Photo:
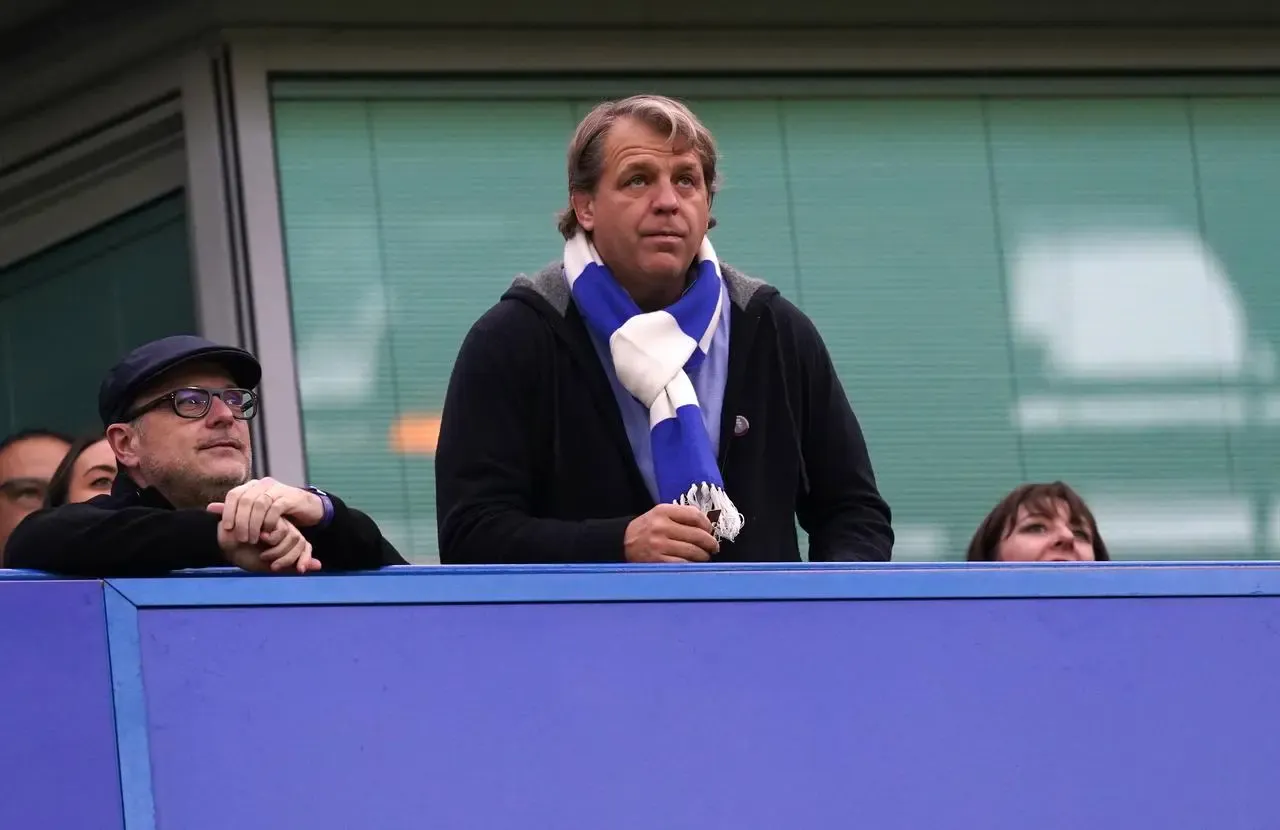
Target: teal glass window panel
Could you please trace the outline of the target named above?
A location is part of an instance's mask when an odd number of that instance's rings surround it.
[[[788,145],[787,172],[795,198],[794,228],[799,244],[803,306],[822,333],[865,430],[881,489],[894,511],[898,555],[904,558],[956,558],[982,515],[1020,476],[1016,443],[1006,420],[1011,394],[1003,302],[981,110],[975,101],[788,101],[784,106]]]
[[[309,480],[372,514],[394,545],[407,551],[413,546],[402,460],[388,448],[388,431],[397,415],[396,394],[403,380],[395,375],[388,329],[391,298],[381,243],[383,218],[380,214],[370,106],[364,102],[301,101],[277,104],[275,121],[285,239],[299,387]]]
[[[1017,396],[1009,421],[1018,434],[1029,480],[1063,479],[1081,491],[1097,513],[1110,548],[1123,558],[1239,556],[1242,540],[1225,531],[1232,518],[1205,519],[1208,505],[1230,505],[1236,488],[1228,448],[1229,406],[1223,395],[1223,371],[1233,335],[1225,329],[1239,309],[1238,297],[1202,235],[1192,139],[1183,100],[1151,99],[993,101],[989,107],[993,169],[1007,271]]]
[[[1269,500],[1268,432],[1256,425],[1241,432],[1230,423],[1234,376],[1220,367],[1247,362],[1255,399],[1268,401],[1267,346],[1279,324],[1254,307],[1268,302],[1265,205],[1274,184],[1265,174],[1276,109],[1268,99],[882,99],[726,98],[704,95],[690,102],[717,135],[724,177],[713,240],[724,259],[779,286],[812,317],[824,335],[868,438],[883,492],[894,509],[898,558],[958,558],[977,523],[998,498],[1023,479],[1065,478],[1092,499],[1118,556],[1261,555],[1257,533],[1238,536],[1224,517],[1244,505],[1260,526],[1272,520],[1257,505]],[[480,99],[369,95],[365,100],[279,100],[276,111],[286,231],[310,470],[315,480],[370,510],[394,539],[422,562],[435,558],[432,429],[461,336],[518,273],[560,256],[554,216],[565,204],[564,151],[573,128],[592,100],[521,96],[516,83],[510,97]],[[1057,326],[1080,325],[1077,285],[1100,255],[1133,284],[1109,295],[1095,319],[1119,319],[1106,334],[1130,364],[1154,349],[1200,374],[1140,377],[1113,366],[1092,374],[1079,363],[1098,359],[1087,337],[1063,340]],[[1224,267],[1249,308],[1248,357],[1236,360],[1231,312],[1203,317],[1162,295],[1128,311],[1111,308],[1150,282],[1222,286]],[[1190,405],[1195,423],[1143,423],[1142,400]],[[345,382],[314,344],[327,341],[359,382],[345,402],[316,392]],[[1191,497],[1208,506],[1208,518],[1153,529],[1152,506],[1164,517]],[[1199,338],[1193,344],[1168,339],[1170,313]],[[478,238],[494,242],[482,257],[470,257]],[[1138,425],[1105,425],[1126,415]]]
[[[1190,116],[1198,177],[1204,241],[1212,256],[1211,268],[1227,277],[1235,302],[1222,304],[1233,313],[1218,314],[1228,335],[1221,365],[1224,395],[1233,415],[1226,429],[1236,488],[1229,499],[1233,528],[1248,522],[1254,556],[1269,558],[1280,556],[1280,389],[1276,351],[1280,344],[1280,257],[1275,206],[1280,204],[1280,97],[1241,97],[1189,99],[1186,103]],[[1251,551],[1243,545],[1237,555],[1247,556]]]
[[[0,371],[0,394],[4,395],[0,434],[23,428],[40,427],[75,433],[100,429],[96,406],[98,386],[107,370],[129,350],[146,341],[171,334],[196,332],[183,193],[179,192],[145,205],[0,271],[0,337],[4,351]]]

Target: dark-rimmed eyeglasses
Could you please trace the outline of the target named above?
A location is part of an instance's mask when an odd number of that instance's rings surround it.
[[[193,420],[205,417],[211,408],[213,398],[219,398],[231,411],[234,418],[240,420],[250,420],[256,415],[257,395],[250,390],[238,388],[214,389],[198,387],[184,387],[168,393],[136,408],[124,417],[123,421],[131,421],[150,411],[167,406],[180,417]]]

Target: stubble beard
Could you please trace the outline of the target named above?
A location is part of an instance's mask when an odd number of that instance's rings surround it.
[[[249,479],[249,474],[202,475],[190,469],[143,469],[148,482],[164,495],[176,509],[196,508],[205,509],[210,503],[223,502],[231,489],[245,483]]]

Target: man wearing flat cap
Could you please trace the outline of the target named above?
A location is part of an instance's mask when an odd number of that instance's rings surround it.
[[[260,365],[250,353],[186,334],[149,342],[130,353],[108,373],[99,390],[99,413],[120,469],[110,495],[32,513],[15,530],[7,546],[5,566],[92,577],[161,574],[176,570],[231,565],[253,572],[300,572],[370,569],[405,562],[368,516],[344,505],[340,499],[316,489],[295,487],[269,479],[251,480],[251,448],[248,421],[257,414]]]

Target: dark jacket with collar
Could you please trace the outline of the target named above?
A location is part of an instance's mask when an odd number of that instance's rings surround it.
[[[447,392],[436,455],[437,510],[441,560],[445,563],[561,563],[623,561],[626,525],[655,506],[634,458],[614,394],[564,279],[560,262],[529,278],[521,275],[496,305],[475,323],[460,349]],[[719,561],[799,561],[795,519],[809,533],[811,561],[889,560],[893,541],[889,508],[878,493],[863,435],[824,345],[811,321],[772,287],[722,265],[730,297],[730,347],[718,460],[728,493],[745,517],[745,526],[734,542],[722,541]],[[735,435],[735,420],[746,418],[746,433]]]
[[[141,489],[121,470],[110,493],[88,501],[39,510],[25,518],[12,533],[4,552],[5,567],[40,570],[63,575],[90,577],[153,576],[184,569],[229,566],[216,540],[219,517],[202,509],[176,509],[154,488]],[[330,495],[335,512],[328,526],[302,529],[325,571],[374,569],[390,564],[406,564],[398,552],[383,538],[374,520]]]

